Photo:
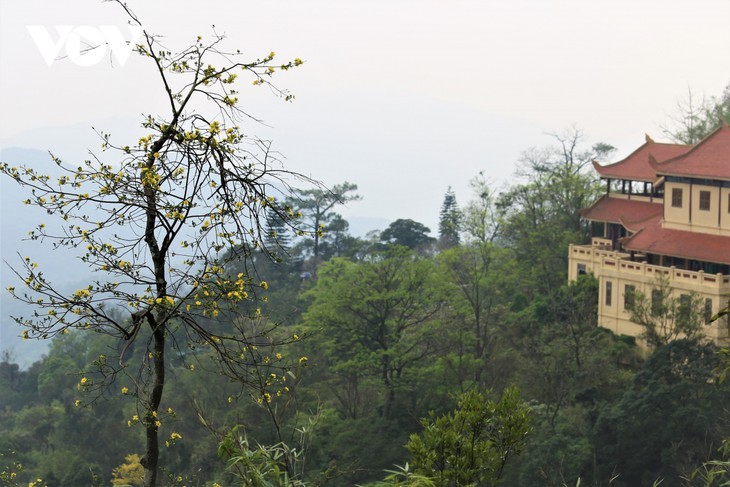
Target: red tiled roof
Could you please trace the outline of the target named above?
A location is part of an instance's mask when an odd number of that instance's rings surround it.
[[[662,228],[661,223],[661,217],[656,217],[649,223],[635,234],[621,243],[625,249],[641,252],[716,263],[730,264],[730,237]]]
[[[659,162],[674,158],[683,154],[690,150],[691,146],[676,144],[657,143],[647,136],[645,143],[621,161],[606,166],[602,166],[594,161],[593,164],[595,170],[604,178],[619,179],[652,182],[656,180],[656,169],[649,163],[650,156]]]
[[[643,221],[649,218],[662,215],[663,211],[663,207],[661,202],[650,202],[611,197],[604,195],[592,206],[581,211],[582,217],[587,220],[600,221],[604,221],[612,223],[624,223],[624,221],[633,222]]]
[[[714,179],[730,180],[730,127],[723,125],[686,153],[665,161],[653,165],[655,171],[661,175],[670,175]]]

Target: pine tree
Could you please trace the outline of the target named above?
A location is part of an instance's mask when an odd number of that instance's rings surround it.
[[[268,251],[277,254],[288,251],[291,241],[291,225],[286,216],[282,216],[284,210],[273,206],[270,206],[267,212],[266,219],[266,231],[264,239]]]
[[[439,230],[439,248],[446,249],[456,246],[460,243],[461,212],[459,210],[455,195],[450,185],[445,194],[440,213]]]

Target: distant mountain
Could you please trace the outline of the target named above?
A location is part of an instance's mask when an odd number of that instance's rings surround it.
[[[28,231],[43,222],[51,229],[59,223],[41,209],[21,203],[29,196],[29,191],[6,177],[0,177],[0,351],[9,353],[14,361],[24,367],[39,359],[47,351],[48,343],[43,341],[27,341],[20,338],[23,329],[10,317],[26,316],[31,315],[34,309],[14,299],[5,289],[9,286],[23,287],[19,277],[14,274],[12,268],[18,266],[22,258],[27,256],[39,264],[45,276],[58,286],[61,291],[70,292],[86,285],[92,275],[69,249],[52,249],[48,242],[44,245],[37,241],[27,240]],[[28,165],[43,173],[57,178],[61,172],[48,153],[40,150],[13,147],[0,151],[0,161],[13,165]],[[350,233],[354,236],[364,238],[370,231],[386,229],[390,223],[388,219],[356,216],[345,216],[350,225]]]
[[[78,283],[86,280],[91,273],[80,273],[72,256],[62,249],[55,251],[49,246],[27,240],[28,231],[40,223],[55,224],[43,210],[22,203],[28,196],[28,190],[6,177],[0,177],[0,281],[0,351],[9,353],[15,362],[25,367],[41,357],[48,347],[48,343],[43,341],[25,341],[20,338],[22,328],[14,322],[11,316],[26,316],[32,313],[33,309],[12,298],[6,290],[8,286],[17,286],[20,280],[11,269],[19,264],[21,257],[27,256],[39,264],[45,275],[59,284],[62,289],[74,289]],[[13,165],[28,165],[45,174],[57,175],[60,171],[47,152],[32,149],[16,148],[10,148],[0,151],[0,161]]]

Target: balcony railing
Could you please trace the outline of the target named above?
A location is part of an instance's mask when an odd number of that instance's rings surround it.
[[[609,239],[598,237],[592,237],[591,242],[591,246],[593,247],[606,248],[612,248],[613,244],[613,242]]]
[[[730,275],[716,274],[708,274],[702,271],[692,271],[650,264],[630,260],[630,254],[608,250],[603,243],[607,239],[594,238],[592,241],[593,245],[570,245],[570,259],[579,262],[586,262],[597,276],[600,268],[627,275],[645,276],[645,280],[651,280],[659,276],[667,276],[671,281],[690,283],[701,286],[721,288],[727,288],[730,292]]]

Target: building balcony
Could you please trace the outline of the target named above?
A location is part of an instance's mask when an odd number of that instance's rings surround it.
[[[591,240],[591,247],[598,248],[607,249],[611,249],[612,245],[612,240],[604,238],[598,237],[593,237]]]
[[[661,276],[668,277],[673,286],[700,291],[708,291],[714,294],[721,294],[730,293],[730,275],[716,274],[711,274],[700,271],[693,271],[651,264],[642,261],[642,255],[633,255],[633,261],[630,254],[611,250],[611,240],[600,238],[593,238],[591,245],[570,245],[569,253],[570,261],[570,279],[574,281],[580,273],[591,272],[598,277],[619,277],[646,283],[654,281]]]

